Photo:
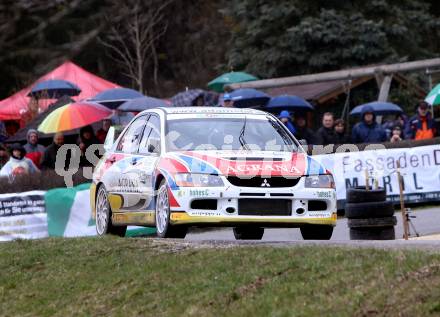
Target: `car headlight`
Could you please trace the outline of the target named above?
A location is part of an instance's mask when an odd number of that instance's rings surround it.
[[[216,175],[209,174],[185,173],[179,173],[175,175],[175,181],[178,187],[216,187],[225,186],[220,176]]]
[[[335,185],[334,180],[332,175],[328,174],[329,175],[317,175],[307,176],[305,179],[305,187],[308,188],[335,188]]]

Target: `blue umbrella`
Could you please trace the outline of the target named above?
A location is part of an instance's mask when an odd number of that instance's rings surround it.
[[[313,105],[312,105],[304,99],[297,96],[291,95],[283,95],[275,97],[271,98],[271,99],[267,105],[265,110],[272,112],[277,113],[284,110],[293,111],[313,111],[314,109]]]
[[[132,89],[126,88],[116,88],[112,89],[109,89],[97,94],[92,98],[88,101],[93,101],[104,105],[112,109],[115,109],[123,103],[129,100],[142,97],[146,97],[138,91]]]
[[[29,97],[42,98],[54,99],[58,99],[63,96],[77,96],[82,91],[79,87],[72,83],[68,81],[64,80],[47,80],[38,83],[34,86],[32,88],[28,95]]]
[[[205,91],[201,89],[190,89],[185,91],[184,91],[177,94],[171,98],[171,102],[172,106],[177,107],[185,107],[196,106],[195,102],[196,98],[197,100],[200,96],[203,100],[203,106],[216,106],[218,102],[219,97],[219,93],[213,92]]]
[[[374,109],[373,110],[376,115],[382,115],[399,114],[403,113],[403,111],[398,105],[391,103],[387,102],[383,102],[375,101],[377,102],[372,102],[360,105],[354,108],[350,113],[350,115],[355,116],[360,116],[362,113],[362,108],[365,106],[370,106]]]
[[[142,97],[129,100],[125,102],[117,108],[118,110],[128,112],[140,112],[151,108],[160,107],[166,107],[170,105],[165,101],[157,98],[156,98],[145,96],[147,97]]]
[[[234,102],[234,107],[240,108],[259,107],[263,107],[267,104],[270,99],[270,96],[263,92],[253,89],[248,88],[239,89],[235,90],[229,94]]]

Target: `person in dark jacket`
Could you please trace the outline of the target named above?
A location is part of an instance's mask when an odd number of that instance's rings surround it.
[[[395,116],[394,118],[383,123],[382,126],[385,130],[387,135],[387,139],[390,139],[392,136],[392,131],[396,125],[400,126],[402,129],[406,126],[408,119],[406,115],[402,113]],[[404,139],[404,135],[402,135],[401,138]]]
[[[80,167],[87,166],[93,166],[93,165],[86,157],[86,152],[89,146],[93,144],[98,144],[100,143],[98,139],[96,137],[94,133],[93,128],[90,124],[81,128],[80,131],[78,143],[79,147],[81,151],[80,162]],[[99,151],[95,151],[95,155],[99,157]]]
[[[0,169],[8,162],[9,158],[8,150],[4,145],[0,143]]]
[[[408,139],[420,140],[425,139],[430,139],[436,137],[437,133],[436,124],[428,110],[428,104],[423,101],[418,104],[417,110],[417,114],[410,118],[407,124],[405,131],[405,137]]]
[[[323,116],[322,121],[322,127],[318,129],[315,136],[316,144],[320,145],[335,144],[337,143],[337,138],[336,134],[334,130],[334,117],[333,113],[329,112],[325,112]]]
[[[336,119],[335,122],[334,126],[336,141],[335,139],[335,144],[346,144],[351,143],[350,137],[346,134],[345,127],[345,121],[342,119]]]
[[[295,136],[297,140],[302,140],[300,139],[306,140],[307,144],[315,144],[315,138],[313,130],[307,127],[307,123],[306,118],[304,114],[295,114],[294,119],[294,124],[296,128],[296,131],[294,135]]]
[[[64,146],[64,135],[59,132],[55,134],[53,139],[53,143],[47,147],[44,153],[43,158],[42,164],[41,164],[43,169],[55,169],[56,159],[57,153],[59,149],[63,144]],[[64,165],[66,168],[66,162],[67,162],[71,161],[67,159]]]
[[[295,134],[296,130],[291,120],[291,117],[289,112],[285,110],[283,112],[282,110],[280,114],[278,117],[280,120],[292,134]]]
[[[387,141],[385,129],[375,121],[376,117],[373,108],[370,106],[364,106],[362,109],[362,121],[355,125],[352,131],[352,141],[355,143],[378,143]]]
[[[6,129],[5,123],[2,121],[0,121],[0,142],[4,142],[7,139],[8,135]]]
[[[403,140],[403,134],[402,127],[399,125],[395,125],[392,130],[392,132],[391,136],[389,140],[392,144],[393,143],[399,142]]]

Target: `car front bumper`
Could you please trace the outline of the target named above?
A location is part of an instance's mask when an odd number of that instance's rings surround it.
[[[230,185],[223,187],[182,187],[171,191],[179,206],[171,206],[170,222],[174,225],[182,224],[208,226],[232,226],[236,224],[259,224],[266,227],[297,227],[305,224],[328,225],[335,226],[337,221],[336,210],[336,194],[334,189],[328,189],[304,188],[304,181],[300,181],[295,187],[266,188],[254,187],[241,187]],[[274,213],[271,207],[271,202],[275,206],[279,201],[288,202],[288,211],[281,214]],[[208,201],[216,203],[208,209],[197,207]],[[246,213],[242,212],[240,202],[243,199],[247,201]],[[253,214],[252,206],[256,206]],[[316,209],[317,201],[320,208]]]

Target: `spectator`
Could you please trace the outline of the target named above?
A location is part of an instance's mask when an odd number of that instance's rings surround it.
[[[294,125],[296,129],[296,131],[294,135],[298,140],[304,140],[309,144],[315,144],[315,140],[314,133],[311,129],[307,127],[307,124],[306,119],[304,114],[295,114],[294,121]]]
[[[193,99],[192,106],[200,107],[205,105],[204,98],[204,97],[205,96],[201,95],[198,97],[194,100]]]
[[[38,144],[38,134],[37,130],[33,129],[29,129],[27,133],[27,141],[28,141],[24,146],[25,151],[26,149],[26,157],[32,160],[33,163],[39,168],[41,168],[41,162],[42,162],[45,149],[42,145]]]
[[[316,139],[316,144],[323,145],[332,144],[336,144],[337,142],[337,138],[336,133],[334,129],[334,115],[330,112],[326,112],[323,116],[322,123],[322,127],[317,130],[315,141]]]
[[[110,119],[104,119],[102,122],[102,128],[99,129],[96,134],[96,138],[97,138],[99,142],[103,144],[107,135],[108,132],[111,126],[111,122],[112,123]]]
[[[234,102],[231,96],[229,95],[231,94],[225,93],[223,96],[223,106],[226,107],[234,107]]]
[[[24,175],[39,172],[39,170],[34,164],[31,160],[25,157],[26,151],[22,145],[17,143],[10,146],[10,151],[11,155],[7,163],[4,165],[0,171],[0,176],[7,176],[12,179],[19,175]]]
[[[349,137],[345,132],[345,121],[341,119],[337,119],[334,124],[335,136],[335,144],[346,144],[351,142],[351,141]]]
[[[53,139],[53,143],[47,147],[45,151],[43,156],[42,167],[48,169],[55,169],[55,166],[57,153],[59,149],[63,144],[64,146],[64,135],[60,132],[59,132],[54,135]],[[66,159],[66,163],[70,161]]]
[[[295,134],[296,130],[292,122],[291,121],[291,117],[289,112],[285,110],[283,112],[282,110],[280,114],[278,117],[280,120],[292,134]]]
[[[362,110],[362,121],[356,124],[353,129],[352,134],[352,141],[355,143],[377,143],[386,141],[386,133],[382,126],[375,122],[376,117],[373,108],[370,106],[364,106]]]
[[[402,141],[402,129],[400,125],[395,125],[392,130],[392,133],[390,138],[390,142],[393,143],[397,142]]]
[[[6,127],[3,121],[0,121],[0,143],[5,141],[7,139],[8,135],[6,129]]]
[[[112,120],[115,125],[119,125],[124,126],[128,125],[135,116],[132,112],[126,112],[116,109],[114,115],[112,116]]]
[[[393,120],[388,120],[382,124],[382,125],[385,130],[387,135],[387,139],[390,139],[392,135],[392,131],[395,126],[398,125],[403,129],[406,126],[408,118],[407,117],[405,114],[397,114]],[[404,137],[402,134],[402,139],[404,139]]]
[[[86,152],[89,146],[93,144],[99,144],[98,140],[95,136],[92,126],[88,125],[81,128],[78,143],[79,147],[81,151],[80,161],[80,165],[81,167],[88,166],[93,166],[93,164],[88,160],[86,156]],[[99,157],[100,157],[99,152],[100,151],[95,151],[95,155]]]
[[[8,162],[9,158],[9,156],[7,148],[2,144],[0,144],[0,169]]]
[[[422,100],[418,105],[417,110],[417,114],[410,118],[407,125],[405,130],[405,134],[406,138],[418,140],[426,139],[430,139],[435,137],[437,133],[437,128],[436,130],[435,122],[432,118],[428,110],[428,104]]]

